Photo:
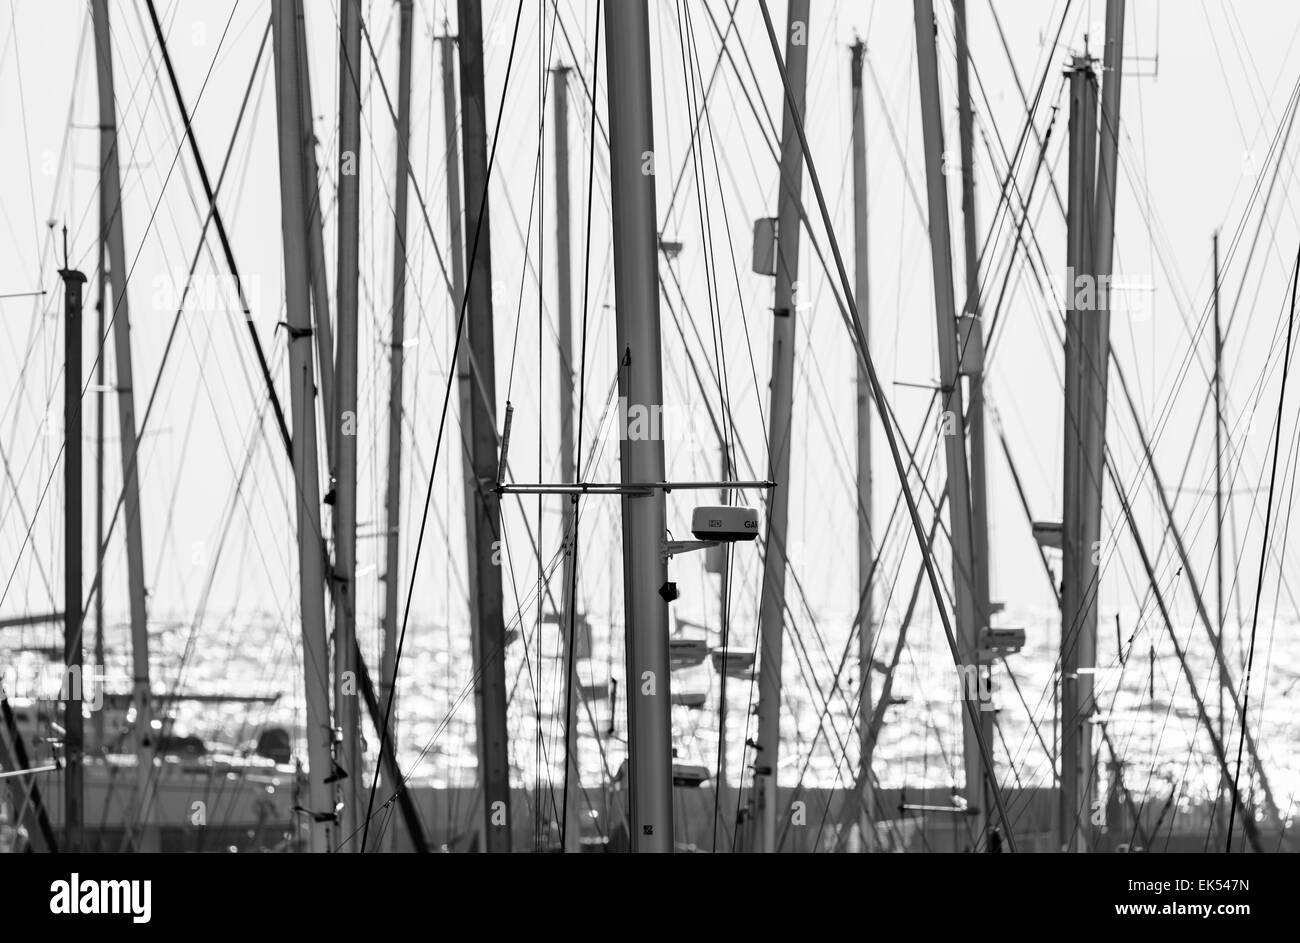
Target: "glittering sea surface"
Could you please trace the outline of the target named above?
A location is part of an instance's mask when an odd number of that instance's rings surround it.
[[[1168,796],[1176,785],[1189,800],[1213,795],[1219,775],[1210,738],[1198,721],[1197,704],[1162,623],[1121,618],[1123,662],[1113,613],[1099,630],[1097,689],[1099,759],[1103,769],[1114,751],[1125,764],[1126,784],[1136,792]],[[270,618],[207,622],[198,634],[187,624],[158,624],[153,629],[154,690],[208,695],[277,696],[275,704],[177,702],[173,712],[176,734],[196,734],[213,745],[249,749],[264,725],[286,725],[302,750],[302,676],[297,629]],[[856,640],[846,658],[847,620],[820,619],[818,631],[786,636],[781,782],[827,787],[851,783],[858,757]],[[398,719],[399,761],[415,783],[465,787],[475,781],[473,665],[467,630],[412,623],[400,667]],[[959,684],[940,625],[916,624],[909,629],[873,764],[882,787],[947,787],[962,782]],[[999,775],[1007,785],[1048,786],[1053,778],[1048,751],[1055,737],[1054,677],[1058,630],[1052,614],[1003,614],[1001,624],[1026,628],[1026,647],[995,668],[992,696],[999,723],[994,746]],[[531,626],[507,648],[512,764],[517,785],[563,777],[563,662],[554,625]],[[1293,706],[1300,678],[1300,648],[1296,624],[1280,622],[1260,626],[1250,697],[1251,730],[1275,800],[1287,816],[1300,784],[1300,726]],[[626,755],[621,627],[592,615],[592,657],[576,661],[577,678],[586,691],[577,708],[581,777],[592,786],[613,776]],[[708,661],[673,672],[673,691],[706,695],[703,708],[673,707],[678,761],[717,769],[720,679]],[[757,683],[744,677],[726,679],[726,779],[734,784],[754,759],[743,744],[755,735],[755,720],[746,706],[757,701]],[[1193,622],[1177,629],[1212,724],[1220,717],[1218,675],[1203,626]],[[886,624],[878,633],[872,697],[877,697],[898,636],[897,624]],[[1229,667],[1238,685],[1248,633],[1229,623],[1225,645]],[[125,650],[109,646],[107,689],[126,692],[129,664]],[[42,673],[43,655],[11,650],[11,678],[30,679]],[[1225,739],[1229,759],[1234,761],[1240,729],[1226,700]],[[373,758],[376,745],[367,726],[367,755]],[[124,637],[125,627],[114,627],[109,637]],[[1243,781],[1252,768],[1248,749]]]

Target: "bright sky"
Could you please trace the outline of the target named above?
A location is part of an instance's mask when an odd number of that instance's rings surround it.
[[[1278,4],[1133,2],[1127,20],[1116,274],[1149,290],[1144,311],[1115,318],[1112,335],[1167,484],[1202,490],[1212,481],[1208,421],[1191,446],[1210,376],[1210,235],[1222,228],[1229,429],[1246,458],[1234,488],[1259,484],[1276,410],[1275,349],[1295,233],[1293,145],[1287,147],[1261,239],[1242,284],[1248,250],[1275,162],[1270,152],[1298,75],[1300,9]],[[57,227],[67,226],[71,261],[96,279],[97,116],[88,4],[15,2],[0,21],[0,295],[45,290],[46,296],[0,301],[0,436],[7,473],[0,489],[0,616],[49,610],[61,591],[61,344]],[[705,371],[722,367],[743,446],[761,478],[770,358],[771,280],[749,270],[752,219],[775,214],[777,169],[747,100],[779,117],[780,88],[757,4],[740,3],[693,155],[690,105],[710,83],[729,18],[725,3],[652,4],[659,207],[665,238],[683,242],[662,304],[667,402],[694,417],[690,431],[668,442],[670,476],[714,478],[720,458],[702,403],[720,404],[716,385],[695,386],[684,351]],[[208,610],[293,621],[296,587],[289,471],[270,424],[256,432],[262,390],[239,315],[214,279],[227,275],[212,236],[200,260],[200,303],[184,313],[141,454],[145,551],[152,618],[191,620],[215,560]],[[849,43],[866,39],[872,351],[909,442],[924,415],[937,365],[928,240],[917,202],[925,193],[910,4],[816,2],[811,13],[807,129],[845,258],[852,258]],[[498,400],[515,404],[511,462],[517,481],[556,477],[554,149],[537,124],[547,65],[576,64],[569,98],[575,292],[583,297],[590,111],[580,89],[591,78],[595,4],[549,4],[524,4],[503,113],[491,194]],[[406,587],[431,462],[438,456],[428,536],[414,584],[417,617],[457,624],[465,611],[459,428],[453,420],[439,452],[436,439],[454,322],[436,252],[446,252],[445,146],[436,35],[455,5],[417,3],[411,156],[424,206],[412,192],[409,226],[408,470],[400,580]],[[163,2],[158,7],[210,173],[219,174],[251,74],[250,106],[235,138],[219,199],[262,337],[285,395],[278,171],[269,45],[259,61],[267,3]],[[151,393],[206,207],[142,2],[113,4],[113,38],[138,416]],[[853,351],[808,238],[800,262],[812,307],[800,317],[790,539],[804,606],[841,634],[856,601],[853,484]],[[1071,54],[1101,47],[1105,3],[1074,0],[1056,46],[1064,3],[970,1],[968,18],[975,95],[978,232],[988,233],[1006,164],[1025,127],[1020,86],[1031,99],[1046,76],[1035,124],[1040,135],[1060,105],[1046,159],[1064,196],[1068,105],[1062,74]],[[391,293],[394,132],[382,89],[396,97],[397,4],[382,2],[364,8],[378,63],[364,65],[359,598],[364,637],[374,640],[380,615],[387,380],[387,322]],[[1060,516],[1062,399],[1052,311],[1018,263],[989,367],[988,388],[1037,519]],[[1052,600],[1004,458],[989,437],[993,594],[1041,628]],[[590,449],[614,377],[607,154],[598,138],[591,226],[585,431]],[[311,1],[307,14],[328,255],[333,266],[337,5]],[[586,506],[581,593],[592,613],[619,613],[617,502],[595,497]],[[506,504],[507,613],[528,612],[538,576],[528,536],[539,532],[536,501]],[[488,122],[496,123],[517,7],[503,2],[485,10]],[[1135,610],[1144,586],[1128,540],[1106,549],[1103,608]],[[1063,216],[1040,180],[1031,219],[1051,281],[1060,290],[1065,260]],[[674,561],[681,619],[717,620],[701,558]],[[1202,578],[1211,564],[1213,498],[1188,490],[1177,499]],[[938,5],[946,142],[957,149],[951,9]],[[1141,454],[1123,400],[1112,400],[1111,443],[1123,480],[1133,483]],[[760,588],[756,550],[736,551],[735,616],[748,633]],[[1252,601],[1261,527],[1246,528],[1255,495],[1236,496],[1244,601]],[[107,555],[109,615],[125,616],[125,555],[118,535]],[[879,435],[876,516],[887,519],[898,489]],[[1160,547],[1158,510],[1145,484],[1133,496],[1152,548]],[[916,552],[908,550],[887,611],[899,617],[914,579]],[[107,494],[119,488],[116,411],[107,413]],[[1009,227],[1004,216],[988,278],[990,307],[1001,285]],[[962,285],[959,183],[950,177],[955,283]],[[558,545],[559,504],[547,501],[540,525],[544,558]],[[607,439],[588,478],[614,480],[616,443]],[[909,537],[894,524],[885,547],[891,583]],[[690,496],[670,497],[670,525],[679,537],[689,529]],[[1176,582],[1170,546],[1161,547],[1161,580]],[[1026,185],[1038,148],[1032,137],[1017,180]],[[605,122],[603,63],[596,71],[600,122]],[[705,264],[717,267],[711,301]],[[1108,532],[1118,504],[1107,494]],[[1253,434],[1248,412],[1262,394]],[[234,492],[251,447],[243,490]]]

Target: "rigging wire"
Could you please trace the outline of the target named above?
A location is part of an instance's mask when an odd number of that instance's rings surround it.
[[[885,399],[866,340],[862,333],[850,284],[837,241],[834,237],[828,210],[788,77],[766,0],[760,0],[760,6],[787,100],[796,119],[793,123],[797,132],[817,199],[843,289],[844,296],[854,315],[853,326],[859,355],[863,361],[877,408],[883,412]],[[884,422],[888,444],[905,497],[918,545],[922,548],[922,557],[954,662],[960,663],[961,659],[948,613],[943,604],[940,586],[934,564],[925,543],[925,533],[915,499],[907,485],[907,477],[892,426]],[[981,753],[990,776],[990,783],[1000,819],[1007,828],[1006,841],[1011,851],[1016,852],[1015,838],[1010,831],[1004,800],[996,780],[992,775],[992,760],[989,746],[981,730],[976,703],[963,697],[963,704],[974,728]]]
[[[475,269],[473,262],[478,254],[483,227],[484,212],[500,137],[500,127],[505,108],[506,96],[513,67],[523,6],[520,0],[517,11],[505,73],[502,94],[492,138],[483,193],[480,198],[480,206],[466,274],[466,289],[460,304],[460,310],[451,358],[455,359],[461,347],[468,306],[469,289]],[[456,376],[455,371],[449,371],[445,389],[434,454],[411,570],[406,602],[393,665],[393,688],[398,677],[413,596],[414,584],[425,535],[429,508],[449,410],[451,392]],[[377,763],[369,789],[366,815],[360,851],[365,852],[380,770]],[[388,747],[389,731],[394,698],[390,694],[385,709],[383,729],[380,735],[380,756]]]
[[[586,231],[585,235],[579,382],[579,405],[576,423],[576,455],[575,468],[578,474],[578,483],[582,481],[583,416],[585,411],[590,278],[595,166],[596,134],[598,125],[596,99],[598,78],[602,3],[595,0],[596,11],[592,74]],[[567,593],[570,602],[568,616],[568,639],[575,641],[577,584],[581,504],[577,495],[572,495],[573,515],[572,533],[564,536],[571,542],[572,565]],[[565,731],[563,798],[561,817],[560,841],[562,850],[567,845],[571,757],[573,749],[573,732],[566,722]],[[566,653],[565,717],[571,716],[576,653],[576,644],[570,644]]]
[[[1292,279],[1292,286],[1286,341],[1282,355],[1282,369],[1275,431],[1274,448],[1264,523],[1263,541],[1246,667],[1242,683],[1242,725],[1238,746],[1232,789],[1233,803],[1230,809],[1225,852],[1231,853],[1236,807],[1239,800],[1240,776],[1247,724],[1251,674],[1254,660],[1260,603],[1267,562],[1267,552],[1279,455],[1281,448],[1283,409],[1290,365],[1296,309],[1296,291],[1300,284],[1300,250],[1298,252]]]

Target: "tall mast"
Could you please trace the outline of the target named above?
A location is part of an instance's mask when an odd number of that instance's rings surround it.
[[[336,841],[335,796],[326,779],[331,778],[333,729],[330,712],[330,665],[326,635],[324,557],[321,538],[315,392],[305,210],[302,182],[304,173],[295,20],[302,8],[298,0],[271,4],[275,68],[281,209],[292,428],[291,448],[295,482],[300,601],[303,636],[303,662],[309,771],[306,815],[309,826],[309,849],[314,852],[333,851]]]
[[[870,386],[863,360],[855,358],[857,365],[856,396],[858,539],[858,594],[861,604],[859,643],[859,699],[860,763],[859,778],[864,790],[860,822],[864,851],[873,850],[870,816],[874,805],[871,794],[872,738],[870,734],[870,719],[872,715],[872,656],[875,628],[874,594],[872,588],[873,550],[873,505]],[[870,340],[869,255],[869,230],[865,124],[862,79],[865,44],[858,41],[851,48],[852,122],[855,261],[855,296],[863,336]]]
[[[339,77],[339,163],[336,296],[338,328],[334,425],[329,435],[337,437],[337,479],[334,509],[335,568],[335,718],[342,731],[339,762],[348,776],[343,782],[342,836],[354,836],[360,827],[362,770],[357,689],[355,586],[356,557],[358,294],[360,127],[361,0],[342,0]],[[344,845],[348,851],[360,847],[355,840]]]
[[[472,479],[467,482],[467,530],[470,538],[471,612],[474,639],[479,772],[484,795],[485,851],[509,852],[511,844],[509,769],[507,742],[507,697],[505,673],[505,639],[501,571],[495,560],[500,532],[500,498],[492,489],[498,474],[496,427],[496,383],[494,357],[491,260],[488,189],[488,151],[485,105],[481,6],[479,0],[458,0],[459,47],[466,231],[470,244],[466,329],[469,359],[473,372],[467,413],[461,414],[472,461]]]
[[[1092,671],[1095,665],[1098,573],[1093,541],[1100,539],[1101,467],[1096,467],[1102,441],[1093,434],[1103,394],[1096,381],[1106,362],[1098,359],[1096,317],[1092,310],[1079,310],[1074,278],[1092,275],[1092,222],[1096,144],[1096,82],[1091,59],[1076,57],[1070,72],[1069,179],[1067,255],[1068,289],[1065,353],[1064,489],[1062,534],[1063,568],[1061,603],[1061,783],[1058,825],[1061,851],[1087,851],[1095,780],[1092,759]]]
[[[311,294],[319,373],[318,384],[323,416],[331,418],[334,414],[335,371],[333,334],[328,287],[328,273],[325,254],[316,140],[305,24],[305,16],[296,16],[295,24],[299,56],[299,86],[302,95],[301,114],[305,174],[302,182],[307,212],[308,263],[311,283]],[[338,431],[332,422],[327,422],[325,445],[332,484],[337,461]]]
[[[962,331],[959,335],[959,374],[968,377],[969,403],[966,420],[969,448],[971,501],[972,553],[977,633],[989,627],[992,611],[990,602],[987,479],[983,374],[983,329],[974,179],[973,114],[970,95],[969,58],[965,0],[953,0],[956,52],[964,249],[965,309],[961,313]],[[980,719],[985,743],[994,741],[993,711],[981,711]],[[979,655],[977,671],[986,679],[992,670],[991,661]],[[980,791],[980,807],[988,810],[991,798],[986,779]]]
[[[961,379],[962,362],[958,339],[958,322],[952,279],[951,250],[937,56],[935,45],[935,20],[932,0],[913,0],[921,110],[927,182],[928,210],[942,394],[940,430],[945,442],[957,642],[962,667],[978,666],[980,624],[974,569],[975,549],[965,441],[965,411]],[[985,768],[979,735],[967,711],[963,713],[963,748],[966,780],[965,791],[971,828],[977,844],[983,846],[988,818],[985,785],[989,772]]]
[[[107,0],[94,0],[92,11],[95,38],[100,134],[100,238],[106,244],[112,305],[108,309],[112,321],[123,484],[123,502],[132,647],[132,705],[135,711],[133,742],[137,759],[134,830],[137,849],[149,851],[157,833],[144,827],[151,803],[149,792],[153,762],[152,704],[143,553],[138,480],[137,441],[133,394],[133,377],[127,280],[129,269],[124,243],[111,42]]]
[[[80,400],[82,364],[82,296],[85,277],[82,272],[65,269],[60,271],[65,290],[64,449],[65,529],[64,682],[62,695],[65,703],[64,724],[64,852],[81,852],[84,844],[84,774],[83,765],[84,727],[82,711],[83,676],[82,611],[82,421]]]
[[[446,33],[439,37],[443,98],[444,130],[446,153],[446,181],[450,255],[450,282],[453,310],[459,313],[464,303],[464,250],[460,166],[460,140],[457,122],[458,107],[456,93],[456,37]],[[469,344],[462,341],[457,357],[457,386],[459,413],[463,423],[461,459],[466,518],[470,587],[473,592],[475,566],[474,505],[476,492],[473,453],[469,438],[473,382]],[[470,614],[473,665],[478,678],[478,613],[472,604]],[[476,707],[476,718],[483,713]],[[476,706],[480,694],[476,688]]]
[[[777,249],[774,302],[772,371],[770,384],[769,477],[778,486],[770,492],[759,627],[760,643],[758,723],[754,772],[752,829],[757,838],[752,850],[775,853],[778,787],[788,505],[795,345],[801,197],[804,166],[797,126],[804,110],[809,14],[809,0],[790,0],[784,61],[799,114],[793,114],[787,100],[783,113],[777,229]]]
[[[1069,270],[1065,363],[1064,495],[1061,660],[1061,782],[1058,843],[1064,851],[1089,851],[1096,835],[1092,823],[1097,779],[1093,748],[1094,680],[1099,609],[1101,527],[1109,362],[1110,287],[1113,257],[1124,17],[1124,0],[1107,0],[1100,120],[1097,111],[1097,83],[1092,59],[1076,58],[1071,70],[1070,165],[1067,250]],[[1080,310],[1075,279],[1082,275],[1093,280],[1095,310]]]
[[[1094,263],[1097,277],[1109,280],[1113,269],[1114,221],[1117,184],[1118,146],[1122,76],[1125,0],[1107,0],[1099,138],[1098,166],[1095,199]],[[1099,310],[1104,353],[1109,351],[1108,334],[1110,314],[1109,293],[1099,296],[1104,300]],[[1107,377],[1104,369],[1101,378],[1102,390],[1106,389]]]
[[[662,408],[657,216],[654,175],[644,171],[654,154],[651,65],[647,5],[606,0],[606,53],[619,396],[654,413]],[[646,494],[622,494],[624,593],[628,729],[628,824],[631,850],[662,853],[673,851],[672,759],[667,601],[660,594],[668,578],[663,548],[666,532],[665,495],[657,487]],[[623,484],[664,481],[665,469],[663,438],[635,439],[624,435],[620,442],[620,471]]]
[[[400,591],[402,576],[400,561],[403,372],[405,349],[405,302],[407,235],[413,0],[399,0],[399,28],[398,99],[396,128],[397,148],[394,176],[394,228],[387,464],[383,635],[380,671],[380,709],[390,717],[389,730],[391,749],[396,752],[396,715],[390,706],[394,689],[394,668],[399,621]]]
[[[1222,351],[1223,347],[1220,316],[1220,268],[1218,234],[1217,229],[1212,236],[1213,272],[1214,367],[1215,449],[1215,517],[1216,525],[1215,558],[1216,580],[1216,623],[1220,649],[1224,643],[1224,627],[1225,617],[1223,535],[1224,513],[1223,474],[1222,464],[1223,458]],[[1218,696],[1218,730],[1221,741],[1225,735],[1225,712],[1224,689],[1229,683],[1220,661]],[[1221,777],[1220,795],[1230,787],[1225,777]]]
[[[554,118],[558,349],[561,483],[576,482],[574,431],[574,381],[571,316],[572,302],[570,239],[570,206],[567,101],[568,67],[558,67],[552,70]],[[582,789],[578,762],[577,727],[576,669],[570,667],[579,650],[576,634],[582,627],[572,590],[577,542],[575,498],[563,495],[561,531],[563,535],[562,610],[559,614],[561,632],[565,640],[563,651],[565,670],[565,758],[566,766],[564,853],[581,850],[580,812]]]
[[[95,506],[95,574],[101,573],[104,553],[105,454],[104,447],[105,415],[106,357],[97,357],[95,396],[96,403]],[[93,653],[95,669],[102,684],[104,676],[104,596],[102,576],[97,582],[94,594],[94,628]],[[99,249],[98,296],[97,306],[97,338],[105,338],[106,296],[109,290],[106,260],[106,247],[101,240]],[[92,722],[97,749],[105,748],[105,722],[104,711],[94,711]]]
[[[717,781],[715,788],[723,797],[723,801],[731,801],[725,796],[729,781],[727,738],[727,685],[731,646],[730,630],[728,552],[724,545],[710,550],[719,576],[719,618],[720,638],[723,642],[721,669],[718,673],[719,683]],[[724,437],[720,437],[720,449],[721,455],[720,480],[727,481],[733,479],[733,473],[731,457]],[[731,489],[724,488],[719,491],[719,503],[724,506],[731,503]]]

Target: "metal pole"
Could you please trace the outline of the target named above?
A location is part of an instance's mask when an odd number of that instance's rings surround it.
[[[302,96],[302,142],[306,173],[303,179],[304,197],[308,215],[307,222],[308,255],[319,374],[319,389],[323,416],[334,416],[335,394],[335,356],[328,290],[328,272],[325,257],[319,178],[309,64],[304,17],[298,14],[295,18],[300,70],[299,85]],[[334,478],[338,453],[338,430],[330,422],[325,441],[331,483]]]
[[[728,552],[724,545],[715,550],[719,564],[719,614],[720,636],[724,643],[722,670],[719,677],[718,742],[717,778],[716,789],[726,803],[731,801],[725,794],[729,782],[727,736],[727,670],[731,648],[730,630]],[[720,442],[721,452],[721,480],[731,479],[733,472],[731,459],[725,440]],[[719,493],[720,504],[729,505],[731,500],[731,490],[724,488]]]
[[[652,94],[647,5],[606,0],[604,10],[607,22],[606,50],[619,396],[652,412],[663,407],[660,336]],[[671,852],[673,848],[672,759],[667,601],[659,594],[668,576],[662,546],[666,533],[665,499],[661,490],[645,496],[622,496],[626,670],[628,682],[628,826],[633,852]],[[620,440],[620,468],[623,482],[664,480],[663,438],[635,440],[625,436]]]
[[[788,508],[796,317],[800,299],[796,297],[801,226],[799,215],[804,168],[801,145],[796,128],[804,110],[809,12],[809,0],[790,0],[785,47],[786,68],[800,114],[793,114],[788,102],[783,110],[774,306],[772,370],[770,383],[769,476],[778,486],[770,493],[759,623],[760,645],[758,722],[754,771],[752,832],[757,836],[753,849],[770,854],[776,850],[776,817],[779,759]]]
[[[1215,509],[1216,531],[1215,554],[1216,584],[1216,623],[1220,649],[1223,645],[1225,616],[1223,535],[1224,513],[1223,477],[1222,462],[1223,458],[1222,353],[1223,348],[1220,315],[1220,271],[1218,234],[1217,229],[1212,236],[1213,270],[1214,371],[1215,447]],[[1220,741],[1225,737],[1225,711],[1224,690],[1228,683],[1221,663],[1219,670],[1218,708],[1217,715]],[[1220,776],[1220,796],[1231,787],[1228,779]],[[1223,821],[1224,812],[1221,801],[1218,805],[1220,823],[1226,834],[1226,825]]]
[[[862,607],[859,637],[859,703],[858,707],[860,758],[859,780],[864,791],[859,824],[864,852],[874,850],[871,811],[874,807],[871,782],[872,746],[869,724],[872,713],[872,655],[875,633],[874,596],[871,585],[873,565],[873,504],[870,382],[863,361],[857,359],[856,397],[858,538],[858,586]],[[855,294],[863,336],[870,339],[869,227],[865,127],[862,75],[866,46],[859,40],[851,48],[852,119],[855,259]]]
[[[571,315],[572,303],[570,238],[570,205],[567,100],[568,67],[552,69],[554,117],[558,344],[560,429],[560,470],[562,483],[576,482],[574,432],[574,380]],[[572,590],[577,542],[576,523],[576,497],[563,497],[562,502],[562,531],[563,538],[561,631],[565,639],[563,654],[566,670],[565,697],[565,744],[566,772],[564,849],[565,853],[581,851],[580,811],[582,791],[580,770],[578,762],[576,672],[571,666],[579,649],[576,633],[585,630]]]
[[[451,298],[453,310],[459,314],[464,302],[464,249],[460,165],[460,139],[457,121],[458,108],[456,90],[456,37],[448,34],[438,37],[441,57],[446,168],[447,209],[449,229]],[[476,583],[475,521],[474,504],[477,491],[469,429],[472,404],[473,376],[471,368],[469,344],[462,342],[457,357],[457,392],[462,428],[461,458],[468,553],[468,577],[471,594]],[[469,613],[472,642],[472,661],[477,679],[480,654],[478,648],[479,614],[472,604]],[[476,687],[476,705],[480,693]],[[476,718],[482,712],[476,707]]]
[[[325,780],[331,775],[333,731],[330,712],[330,672],[324,600],[324,555],[321,539],[315,393],[309,280],[302,181],[303,171],[296,32],[297,0],[284,0],[271,4],[275,65],[281,209],[292,428],[292,456],[295,480],[300,602],[303,637],[303,659],[308,761],[307,817],[309,824],[308,849],[316,853],[334,850],[337,828],[335,792]]]
[[[110,317],[112,322],[123,483],[123,502],[132,647],[132,703],[135,713],[132,741],[137,759],[133,825],[138,850],[156,850],[157,833],[145,826],[151,802],[151,773],[154,753],[146,599],[138,477],[137,440],[133,394],[133,377],[127,280],[129,267],[124,244],[111,43],[107,0],[94,0],[92,11],[95,38],[100,132],[100,238],[107,246],[111,298]]]
[[[467,504],[471,538],[470,568],[473,581],[472,608],[477,617],[476,694],[481,783],[484,791],[485,847],[488,852],[509,852],[511,844],[509,768],[507,744],[507,697],[505,673],[505,638],[501,571],[497,562],[500,521],[499,496],[490,489],[498,473],[491,265],[488,188],[488,153],[483,64],[482,19],[480,0],[458,0],[462,130],[464,137],[462,157],[466,206],[465,229],[472,239],[468,273],[466,328],[469,357],[474,373],[468,411],[468,439],[473,465]]]
[[[380,710],[390,715],[389,732],[391,750],[396,753],[397,716],[390,706],[394,693],[394,672],[399,621],[401,579],[400,552],[402,456],[402,423],[407,233],[413,0],[399,0],[399,58],[398,63],[397,150],[394,177],[394,229],[387,462],[383,637],[380,667]],[[398,783],[386,783],[391,788]]]
[[[961,162],[964,255],[966,332],[958,353],[961,373],[968,377],[969,401],[966,422],[969,444],[972,536],[972,570],[975,582],[976,626],[979,632],[989,626],[992,612],[990,600],[986,442],[983,379],[983,327],[980,291],[979,255],[974,180],[973,114],[970,96],[969,65],[965,0],[953,0],[956,47],[960,158]],[[988,710],[981,712],[980,719],[985,742],[992,743],[994,738],[994,713]],[[992,664],[981,661],[977,669],[983,679],[991,682]],[[981,792],[981,808],[987,809],[991,799],[986,781]]]
[[[336,297],[338,326],[335,403],[331,434],[337,441],[337,481],[334,507],[335,665],[336,676],[335,701],[336,721],[342,732],[339,761],[347,776],[343,783],[344,800],[341,826],[346,850],[359,850],[359,841],[345,842],[357,833],[361,823],[363,766],[360,745],[360,719],[355,652],[356,624],[356,569],[358,298],[360,124],[361,0],[342,0],[339,77],[339,142],[340,172],[338,180],[337,279]]]
[[[106,358],[100,355],[96,365],[96,441],[95,490],[96,494],[95,513],[95,573],[102,573],[104,534],[104,491],[105,459],[104,442],[105,414]],[[94,593],[95,633],[93,642],[94,662],[101,684],[104,676],[104,599],[102,576],[98,581]],[[106,296],[110,289],[107,272],[107,248],[101,240],[99,250],[99,264],[96,338],[102,340],[105,335]],[[96,748],[102,751],[105,747],[105,722],[104,711],[95,711],[92,719]]]
[[[1094,312],[1076,307],[1083,299],[1075,290],[1077,278],[1093,276],[1091,243],[1096,145],[1096,83],[1091,60],[1077,57],[1070,72],[1069,179],[1067,255],[1068,263],[1065,362],[1064,487],[1062,534],[1063,566],[1061,621],[1061,784],[1058,823],[1060,849],[1079,852],[1089,847],[1091,803],[1095,790],[1092,759],[1092,670],[1095,664],[1097,565],[1094,549],[1100,522],[1100,467],[1094,479],[1093,464],[1102,443],[1091,434],[1100,402],[1096,380],[1099,366],[1089,358],[1096,352]]]
[[[65,290],[64,455],[65,523],[64,683],[61,694],[65,705],[64,776],[65,790],[63,851],[82,852],[84,841],[84,774],[83,765],[84,727],[82,711],[83,673],[82,608],[82,421],[80,400],[82,368],[82,295],[85,276],[79,271],[64,269],[60,271]]]
[[[962,666],[978,666],[979,618],[973,565],[974,549],[964,424],[965,413],[960,375],[957,315],[951,273],[951,248],[937,57],[935,45],[935,21],[932,0],[913,0],[923,136],[925,148],[929,224],[941,378],[940,430],[945,441],[957,641]],[[963,715],[963,747],[966,778],[965,795],[970,813],[970,822],[977,846],[984,843],[988,818],[984,784],[988,777],[980,747],[981,739],[967,711]],[[964,692],[971,701],[973,692]]]
[[[1099,612],[1101,528],[1109,358],[1110,287],[1113,255],[1124,15],[1124,0],[1107,0],[1100,129],[1097,111],[1097,87],[1092,60],[1076,60],[1072,77],[1070,213],[1070,265],[1076,277],[1081,274],[1090,278],[1095,289],[1091,310],[1080,310],[1075,281],[1068,286],[1066,361],[1066,520],[1063,531],[1062,666],[1064,689],[1062,724],[1061,846],[1066,850],[1089,851],[1100,837],[1092,823],[1096,802],[1096,766],[1093,747],[1094,677]]]
[[[1098,278],[1111,276],[1113,263],[1114,222],[1117,182],[1118,150],[1118,128],[1120,116],[1125,8],[1125,0],[1107,0],[1099,138],[1099,147],[1095,202],[1094,264]],[[1110,308],[1108,295],[1099,308],[1103,338],[1108,339]],[[1107,380],[1102,376],[1103,390]]]

